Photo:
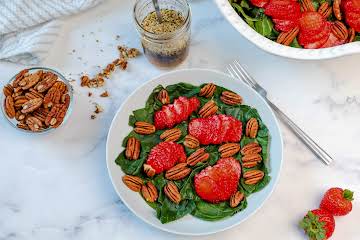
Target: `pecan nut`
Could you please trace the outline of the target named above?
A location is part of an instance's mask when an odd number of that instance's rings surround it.
[[[244,198],[244,193],[243,193],[239,191],[235,192],[230,198],[230,207],[234,208],[237,207]]]
[[[194,152],[187,158],[186,163],[190,166],[195,166],[197,163],[206,161],[209,158],[210,154],[205,152],[205,148],[200,148]]]
[[[166,89],[162,89],[158,94],[158,96],[157,97],[160,102],[165,105],[165,104],[169,104],[170,102],[170,98],[168,93]]]
[[[247,123],[246,126],[246,136],[250,137],[251,138],[255,138],[257,135],[258,130],[259,126],[258,122],[256,118],[250,118]]]
[[[334,0],[333,3],[333,10],[334,16],[335,16],[337,20],[342,20],[342,16],[340,7],[341,3],[341,0]]]
[[[254,161],[261,162],[262,160],[261,154],[260,156],[258,153],[255,153],[253,154],[244,155],[242,158],[242,161],[245,162]]]
[[[32,113],[32,115],[44,123],[45,123],[46,118],[49,113],[49,110],[41,107],[39,108]]]
[[[153,169],[150,165],[146,164],[144,164],[143,167],[145,174],[149,177],[153,177],[156,173],[155,169]]]
[[[26,130],[30,130],[27,124],[23,122],[19,122],[17,125],[18,128],[21,129]]]
[[[217,110],[218,110],[218,106],[216,104],[213,100],[208,101],[205,105],[204,103],[203,107],[199,110],[199,113],[200,117],[204,117],[203,118],[211,116],[215,114],[216,114]]]
[[[194,149],[198,147],[199,147],[200,143],[198,139],[190,135],[186,135],[183,143],[187,148]]]
[[[179,204],[181,200],[181,196],[177,186],[173,182],[169,182],[165,185],[164,190],[164,192],[167,197],[173,202],[177,204]]]
[[[166,142],[170,142],[170,141],[174,142],[178,141],[182,134],[181,130],[178,128],[174,128],[165,131],[160,135],[160,139]]]
[[[251,154],[260,153],[262,150],[261,146],[256,142],[251,142],[253,143],[246,144],[241,150],[241,154],[243,155],[247,155]]]
[[[27,76],[29,71],[28,69],[25,69],[21,71],[16,75],[14,82],[13,80],[13,87],[15,88],[19,87],[18,83],[23,80],[23,78]]]
[[[125,154],[125,156],[129,159],[133,160],[137,160],[139,158],[140,154],[140,141],[134,137],[130,137],[127,141],[126,149]]]
[[[331,27],[332,32],[337,38],[341,40],[345,40],[348,39],[348,30],[346,26],[340,21],[334,21]]]
[[[150,183],[152,182],[148,182],[144,185],[142,185],[141,190],[142,195],[146,201],[150,202],[154,202],[156,201],[158,197],[158,193],[157,189],[154,184]]]
[[[230,157],[234,155],[240,151],[240,145],[237,143],[227,143],[222,145],[221,145],[218,150],[222,158]]]
[[[41,121],[35,117],[31,116],[26,118],[26,123],[31,131],[36,132],[41,130],[43,125]]]
[[[179,180],[184,178],[190,174],[191,170],[191,169],[187,167],[187,163],[179,163],[170,169],[166,171],[165,176],[166,179],[171,180]]]
[[[223,91],[220,98],[222,102],[223,102],[228,105],[238,105],[242,103],[242,101],[243,101],[241,96],[235,93],[228,91]]]
[[[355,34],[356,34],[354,29],[353,28],[349,28],[348,31],[348,37],[347,42],[349,43],[353,42],[355,38]]]
[[[64,119],[65,118],[68,107],[69,107],[70,99],[69,95],[67,95],[65,102],[66,103],[61,104],[57,104],[52,107],[51,110],[47,116],[45,120],[45,124],[48,126],[53,126],[51,127],[56,128],[60,126]]]
[[[41,93],[45,92],[46,91],[52,87],[54,85],[58,78],[57,75],[51,72],[47,72],[43,74],[42,79],[42,80],[35,85],[34,89]]]
[[[324,1],[320,6],[318,10],[319,13],[326,19],[331,15],[332,11],[332,9],[327,1]]]
[[[67,93],[67,88],[66,84],[60,81],[57,81],[50,89],[45,96],[43,102],[45,108],[47,108],[53,106],[53,104],[56,104],[60,103],[61,98],[66,91]]]
[[[143,122],[139,121],[135,123],[135,126],[134,131],[139,134],[146,135],[148,135],[154,133],[156,131],[155,126],[149,123],[145,122]]]
[[[25,93],[25,97],[30,100],[30,99],[39,98],[44,98],[44,95],[36,91],[35,89],[31,88],[30,90],[29,88],[29,92]]]
[[[264,175],[265,175],[263,171],[259,170],[251,170],[246,172],[245,172],[243,176],[245,180],[245,184],[250,185],[254,185],[256,184],[263,179]]]
[[[3,91],[4,94],[7,98],[7,96],[11,96],[13,94],[14,90],[14,89],[11,84],[6,84],[8,85],[4,86]]]
[[[4,102],[4,107],[6,115],[11,119],[15,117],[15,115],[16,111],[15,113],[14,101],[12,96],[7,96]]]
[[[37,98],[29,100],[22,105],[22,108],[21,112],[24,113],[29,113],[34,111],[39,108],[42,104],[43,103],[43,99],[41,98]]]
[[[301,9],[303,12],[308,11],[315,11],[315,9],[314,5],[313,5],[311,0],[300,0],[301,5]]]
[[[277,39],[277,43],[282,44],[288,46],[291,44],[298,34],[299,33],[299,29],[300,28],[296,27],[287,32],[281,32],[278,37]]]
[[[26,115],[22,113],[20,112],[22,111],[17,111],[15,115],[15,119],[18,121],[23,121],[26,117]]]
[[[23,90],[26,90],[32,87],[37,84],[40,80],[43,72],[41,70],[31,74],[30,74],[22,79],[18,84]]]
[[[140,191],[143,185],[144,184],[142,179],[140,177],[128,175],[126,175],[122,177],[122,180],[127,187],[133,191],[137,192],[141,192]]]
[[[213,96],[216,90],[216,85],[212,83],[209,83],[207,84],[201,88],[200,93],[199,91],[199,96],[206,97],[204,98],[209,98]]]

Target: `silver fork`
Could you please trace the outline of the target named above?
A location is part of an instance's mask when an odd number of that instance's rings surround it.
[[[260,94],[264,99],[278,115],[283,121],[304,144],[318,157],[328,166],[333,160],[329,154],[327,153],[316,143],[303,131],[284,113],[274,104],[267,98],[267,91],[257,83],[255,79],[251,77],[240,63],[235,59],[234,63],[229,65],[227,69],[230,75],[241,80],[247,84]]]

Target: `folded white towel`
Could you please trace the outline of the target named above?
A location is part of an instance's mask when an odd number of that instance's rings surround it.
[[[75,14],[98,4],[101,0],[9,0],[0,0],[0,59],[13,62],[32,65],[40,63],[46,56],[52,44],[58,36],[63,20],[54,20],[60,17]]]

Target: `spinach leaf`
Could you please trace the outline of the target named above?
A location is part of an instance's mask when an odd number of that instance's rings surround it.
[[[273,24],[272,20],[268,17],[264,15],[262,19],[256,22],[255,23],[255,30],[262,35],[266,37],[270,35],[271,35],[273,28]]]
[[[239,12],[237,13],[240,13],[244,18],[245,19],[249,21],[255,22],[259,20],[259,19],[251,17],[252,16],[247,15],[241,5],[240,5],[236,3],[232,3],[231,5]]]
[[[302,47],[298,42],[296,37],[290,45],[292,47],[298,48],[302,48]]]
[[[176,204],[172,202],[166,198],[164,198],[164,200],[161,206],[157,208],[157,216],[161,223],[167,223],[178,219],[190,213],[194,210],[196,206],[193,200],[183,200],[178,204]]]

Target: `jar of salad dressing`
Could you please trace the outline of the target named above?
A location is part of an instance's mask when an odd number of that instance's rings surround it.
[[[145,55],[151,63],[160,67],[172,67],[178,65],[187,57],[190,42],[191,28],[190,30],[191,17],[190,8],[186,0],[159,0],[160,12],[161,12],[162,22],[160,23],[157,18],[153,5],[152,0],[137,0],[134,9],[134,15],[136,27],[141,37],[141,41]]]

